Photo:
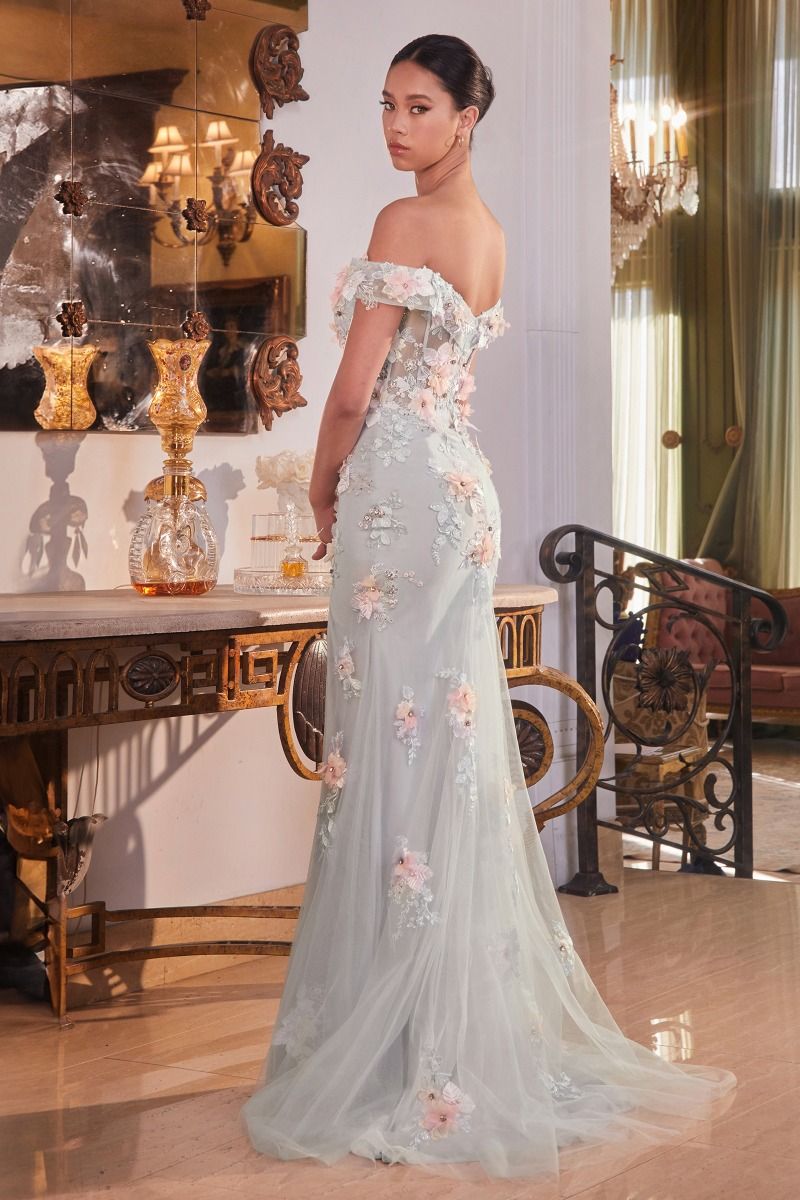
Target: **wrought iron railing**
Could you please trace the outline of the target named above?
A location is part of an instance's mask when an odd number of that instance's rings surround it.
[[[751,685],[751,650],[774,650],[786,635],[787,617],[782,605],[770,594],[691,563],[670,558],[581,525],[564,525],[547,534],[540,549],[540,565],[550,581],[575,584],[576,679],[594,700],[600,690],[607,714],[605,736],[614,746],[614,766],[577,810],[579,872],[559,890],[583,896],[617,891],[600,873],[598,854],[598,825],[639,834],[659,846],[676,846],[696,869],[720,872],[719,863],[732,867],[737,876],[753,876]],[[597,788],[615,794],[615,817],[598,819]],[[578,722],[578,754],[585,752],[588,729]],[[598,638],[607,641],[598,673]],[[680,842],[669,838],[674,826],[680,831]],[[754,601],[763,606],[762,613],[753,613]],[[705,589],[705,603],[697,597]]]

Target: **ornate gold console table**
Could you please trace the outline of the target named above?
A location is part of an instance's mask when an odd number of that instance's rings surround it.
[[[265,707],[276,707],[281,742],[289,764],[303,779],[320,780],[325,696],[327,597],[242,596],[222,585],[203,598],[141,598],[131,590],[0,596],[0,803],[7,840],[20,860],[39,860],[46,866],[42,895],[18,878],[18,887],[38,918],[24,930],[25,945],[44,954],[52,1005],[63,1026],[68,1025],[66,985],[69,975],[125,961],[199,954],[289,954],[292,940],[224,940],[106,949],[106,924],[146,919],[189,916],[297,918],[298,906],[212,905],[110,911],[101,900],[70,908],[68,898],[87,871],[98,815],[67,818],[66,740],[69,729]],[[580,712],[582,760],[572,781],[533,807],[538,826],[578,805],[589,794],[601,769],[604,727],[595,705],[574,680],[540,663],[542,609],[557,599],[555,588],[510,584],[494,590],[495,613],[509,688],[536,684],[557,689],[575,702]],[[511,698],[526,781],[530,787],[545,775],[553,759],[553,741],[545,719],[537,707]],[[82,915],[91,917],[91,940],[70,940],[67,922]]]

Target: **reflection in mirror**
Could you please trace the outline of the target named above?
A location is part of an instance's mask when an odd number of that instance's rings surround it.
[[[254,39],[269,24],[287,25],[299,32],[308,28],[305,0],[228,0],[210,9],[205,21],[189,21],[180,0],[0,0],[4,37],[0,49],[0,413],[0,429],[77,428],[153,431],[147,412],[155,380],[146,341],[157,337],[182,338],[188,311],[201,311],[209,323],[211,344],[199,376],[210,414],[202,432],[249,432],[259,427],[249,368],[266,336],[302,337],[305,333],[305,232],[296,222],[280,227],[267,223],[254,206],[249,178],[261,147],[258,94],[250,76],[249,52]],[[56,318],[63,303],[76,301],[86,308],[80,336],[65,337]],[[64,180],[78,180],[88,202],[73,207],[53,197]]]

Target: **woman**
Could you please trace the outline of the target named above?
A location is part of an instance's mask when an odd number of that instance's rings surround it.
[[[501,515],[489,465],[467,428],[474,355],[507,328],[500,299],[506,253],[502,230],[479,196],[470,173],[471,136],[495,94],[489,73],[471,48],[458,38],[431,34],[411,42],[392,59],[382,99],[384,136],[397,169],[415,173],[417,196],[390,203],[377,218],[366,257],[353,259],[341,274],[334,295],[334,327],[345,350],[323,414],[310,490],[322,541],[314,557],[331,545],[333,578],[329,615],[324,775],[305,898],[261,1086],[243,1108],[248,1131],[257,1149],[284,1159],[311,1155],[329,1164],[347,1153],[445,1171],[469,1162],[491,1176],[558,1174],[561,1147],[626,1139],[667,1140],[682,1115],[702,1116],[736,1081],[728,1071],[671,1065],[622,1035],[574,951],[547,869],[524,780],[492,604],[500,549]]]

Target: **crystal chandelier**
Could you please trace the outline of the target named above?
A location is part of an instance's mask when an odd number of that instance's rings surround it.
[[[211,120],[200,146],[214,156],[212,171],[207,177],[211,186],[212,202],[181,196],[183,180],[189,180],[188,187],[193,189],[197,179],[189,148],[176,126],[161,126],[149,151],[152,160],[138,181],[139,186],[148,188],[150,208],[167,217],[172,237],[166,240],[161,234],[161,221],[153,222],[152,238],[166,248],[178,248],[194,243],[186,232],[199,234],[198,244],[203,245],[215,238],[224,265],[228,266],[237,244],[247,242],[252,234],[256,219],[256,210],[251,197],[249,183],[256,155],[249,149],[237,150],[238,139],[233,136],[225,120]]]
[[[697,166],[689,166],[687,139],[687,115],[683,107],[665,101],[660,108],[661,123],[651,118],[644,119],[632,105],[621,115],[619,111],[617,89],[611,84],[610,89],[611,229],[612,284],[618,269],[641,244],[653,225],[660,225],[664,216],[680,209],[693,216],[699,207]],[[612,56],[612,66],[622,61]],[[646,129],[647,138],[640,137]]]

